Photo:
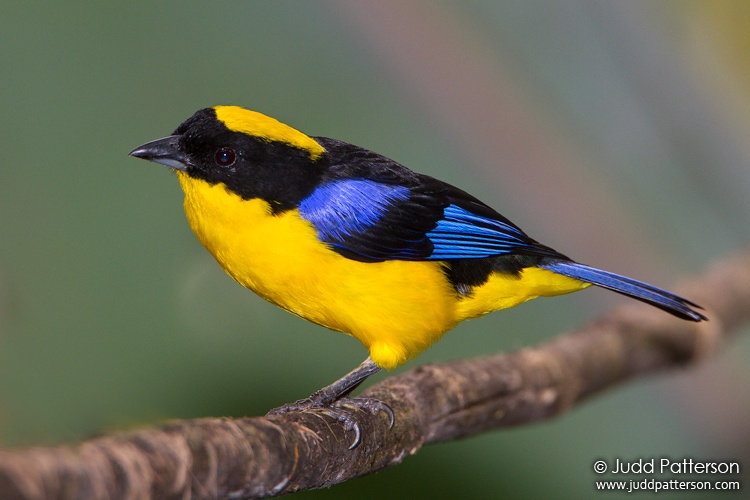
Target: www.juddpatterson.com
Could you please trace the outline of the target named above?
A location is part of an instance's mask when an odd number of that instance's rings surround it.
[[[628,475],[650,474],[670,476],[665,478],[653,477],[623,480],[596,481],[595,485],[597,490],[616,490],[631,493],[635,491],[649,491],[653,492],[673,490],[740,490],[740,482],[726,477],[719,481],[715,476],[708,480],[707,475],[716,476],[735,476],[740,474],[740,463],[735,461],[703,461],[690,458],[675,460],[668,458],[658,458],[642,459],[628,461],[619,459],[608,462],[604,460],[598,460],[593,463],[593,471],[598,474],[606,473]],[[688,479],[683,476],[692,476]]]

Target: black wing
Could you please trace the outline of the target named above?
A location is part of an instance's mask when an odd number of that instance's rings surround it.
[[[345,256],[362,261],[476,259],[513,254],[563,257],[558,253],[534,241],[519,228],[485,204],[460,189],[428,176],[416,173],[385,157],[359,147],[331,139],[317,138],[329,153],[330,166],[319,185],[299,206],[301,215],[313,224],[320,239]]]

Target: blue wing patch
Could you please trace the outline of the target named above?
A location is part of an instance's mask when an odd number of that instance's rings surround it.
[[[532,247],[528,238],[519,228],[499,220],[480,216],[456,205],[451,205],[444,209],[443,218],[437,222],[437,226],[426,234],[433,245],[433,251],[428,260],[441,260],[471,258],[481,258],[511,253],[519,249]]]
[[[362,235],[384,217],[389,208],[400,201],[408,200],[410,193],[408,187],[388,185],[365,179],[347,179],[321,185],[299,204],[299,211],[302,217],[313,224],[320,240],[334,244],[346,246],[346,242],[352,237]]]
[[[394,259],[409,260],[439,260],[483,258],[511,253],[520,249],[536,248],[536,244],[519,229],[507,221],[478,214],[452,203],[442,210],[437,199],[430,196],[414,196],[409,187],[382,183],[366,179],[344,179],[323,184],[300,203],[299,210],[301,216],[313,224],[319,239],[350,258],[368,261],[378,261]]]

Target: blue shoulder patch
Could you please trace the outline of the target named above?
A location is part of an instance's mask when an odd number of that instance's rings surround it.
[[[346,179],[321,185],[299,204],[299,211],[302,217],[313,224],[321,241],[332,243],[345,243],[348,237],[361,234],[374,225],[385,215],[389,207],[400,201],[409,200],[410,190],[403,186],[388,185],[365,179]]]
[[[498,220],[480,216],[455,205],[450,205],[444,211],[443,218],[438,222],[436,227],[426,234],[433,244],[433,251],[428,259],[435,260],[490,257],[509,253],[520,248],[526,248],[530,247],[527,237],[516,227]]]

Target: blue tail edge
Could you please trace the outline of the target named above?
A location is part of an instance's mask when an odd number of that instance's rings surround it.
[[[539,263],[538,267],[610,290],[650,304],[683,319],[695,321],[702,321],[708,319],[695,309],[703,309],[698,305],[684,298],[670,292],[637,280],[613,273],[570,261],[550,261]]]

